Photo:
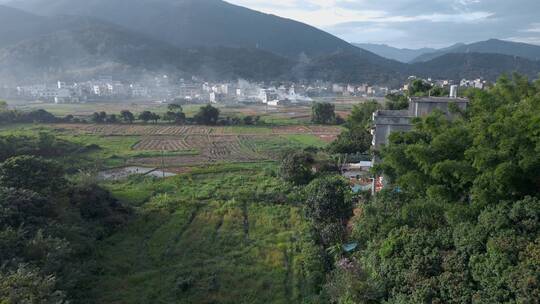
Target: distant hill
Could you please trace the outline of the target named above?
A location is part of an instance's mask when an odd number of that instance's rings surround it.
[[[345,50],[352,50],[356,47],[332,35],[308,25],[295,21],[259,12],[218,0],[14,0],[10,5],[38,14],[51,16],[60,15],[72,15],[96,17],[131,30],[182,48],[223,46],[228,47],[257,48],[295,59],[304,54],[311,58]]]
[[[459,80],[465,78],[469,79],[482,78],[493,81],[499,77],[504,73],[518,72],[528,76],[532,79],[536,79],[540,70],[540,61],[535,61],[513,56],[498,54],[474,53],[449,53],[426,62],[421,62],[409,65],[409,74],[438,79],[448,79]]]
[[[494,39],[468,44],[459,44],[446,49],[442,49],[435,52],[423,54],[413,60],[412,62],[425,62],[449,53],[484,53],[499,54],[522,57],[531,60],[540,60],[540,46],[523,43],[513,42]]]
[[[180,49],[176,47],[112,25],[89,22],[75,29],[63,30],[23,41],[0,49],[0,79],[7,81],[23,80],[30,81],[55,81],[60,78],[77,79],[86,79],[99,75],[111,75],[123,79],[132,79],[154,73],[167,73],[172,75],[187,76],[197,75],[212,79],[234,79],[243,78],[254,80],[278,79],[287,72],[294,63],[283,57],[257,49],[233,48],[218,47],[206,48]]]
[[[430,53],[437,51],[436,49],[430,48],[413,49],[401,48],[397,48],[389,46],[385,44],[356,43],[352,44],[358,47],[364,49],[386,58],[396,60],[405,63],[409,62],[423,54]]]
[[[240,78],[257,81],[286,80],[318,80],[398,86],[410,75],[449,79],[484,77],[489,80],[495,80],[501,73],[518,71],[533,77],[540,71],[538,61],[512,56],[492,54],[469,53],[453,54],[453,50],[463,48],[462,43],[446,49],[451,52],[425,62],[407,64],[384,58],[366,50],[349,45],[344,50],[340,47],[344,42],[334,37],[334,47],[320,48],[309,56],[283,56],[266,49],[226,43],[222,45],[211,43],[205,46],[179,46],[164,39],[91,16],[64,15],[60,16],[40,16],[0,5],[0,16],[4,25],[0,29],[0,80],[18,82],[55,81],[59,79],[86,79],[101,75],[109,75],[124,80],[166,73],[172,76],[184,77],[199,76],[209,80],[234,80]],[[76,0],[50,0],[52,7],[45,7],[50,10],[57,11],[81,9],[78,4],[91,8],[95,5],[102,8],[105,0],[87,0],[84,5]],[[174,4],[200,6],[191,0],[130,0],[135,7],[147,5],[152,1],[166,6]],[[241,9],[238,10],[258,20],[272,20],[262,32],[273,32],[272,22],[279,20],[278,33],[281,27],[290,24],[286,20],[262,17],[267,15]],[[175,28],[171,18],[162,24],[158,20],[141,24],[156,27],[161,24],[163,31],[173,33]],[[231,38],[245,37],[247,42],[254,32],[247,26],[244,31],[238,30]],[[325,33],[313,29],[313,33],[323,40],[322,45],[330,43]],[[206,6],[224,5],[220,0],[200,0]],[[304,25],[292,22],[291,33],[302,36],[301,32],[295,33],[292,29],[307,29]],[[297,50],[306,44],[291,44],[292,50]],[[109,0],[117,5],[121,2],[127,6],[127,0]],[[220,39],[229,37],[224,31],[215,30],[220,33]],[[287,40],[279,40],[272,47],[276,47]],[[189,24],[187,32],[197,32]],[[26,4],[43,0],[25,0]],[[192,22],[181,18],[176,22]],[[314,39],[308,43],[316,44],[318,40]],[[226,9],[237,8],[226,4]],[[134,9],[142,16],[144,12]],[[158,13],[149,11],[149,16]]]
[[[378,56],[370,58],[369,56],[362,56],[355,52],[338,52],[333,54],[319,57],[304,65],[300,65],[296,67],[293,75],[298,78],[315,80],[319,79],[345,83],[349,82],[354,83],[372,83],[395,86],[400,84],[406,77],[407,65],[396,61],[386,60],[377,60]]]
[[[17,9],[0,5],[0,48],[27,39],[31,39],[61,29],[65,27],[65,20],[55,20],[50,18],[39,16]]]

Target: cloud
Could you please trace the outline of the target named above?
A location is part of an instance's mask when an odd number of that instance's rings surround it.
[[[445,46],[460,42],[470,42],[495,38],[540,44],[540,0],[423,0],[230,0],[230,2],[310,24],[320,28],[351,42],[360,42],[383,43],[403,47]]]

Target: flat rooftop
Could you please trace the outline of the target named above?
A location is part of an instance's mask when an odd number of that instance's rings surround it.
[[[379,110],[374,113],[375,118],[376,117],[412,117],[409,111],[407,110]]]
[[[466,103],[470,102],[468,98],[460,98],[440,97],[412,97],[411,100],[413,102],[417,102],[430,103],[428,102],[435,103],[455,103],[457,102],[462,103]]]

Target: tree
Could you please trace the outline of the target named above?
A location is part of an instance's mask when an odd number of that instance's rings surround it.
[[[430,92],[430,96],[441,97],[448,97],[450,93],[449,89],[447,88],[442,87],[438,86],[436,86],[432,88]]]
[[[135,115],[134,117],[133,113],[128,110],[122,110],[120,115],[123,121],[131,124],[135,119]]]
[[[126,222],[129,211],[121,205],[111,194],[110,192],[96,184],[95,182],[88,184],[80,184],[70,189],[69,197],[72,206],[76,206],[80,214],[83,219],[102,222],[105,228],[110,231]]]
[[[293,152],[285,154],[285,155],[281,162],[280,170],[280,174],[281,178],[296,185],[304,185],[308,183],[312,180],[313,176],[313,172],[311,167],[314,162],[313,156],[311,154],[301,151],[299,152]]]
[[[171,111],[167,111],[163,117],[164,120],[170,122],[172,122],[176,120],[176,113]]]
[[[325,176],[314,180],[307,186],[306,191],[307,195],[306,208],[308,216],[312,219],[316,226],[321,226],[336,223],[344,224],[352,215],[353,206],[351,196],[351,190],[346,180],[339,176]]]
[[[55,155],[58,148],[59,144],[56,137],[52,134],[47,132],[41,132],[38,134],[37,147],[40,155],[47,156],[51,156]]]
[[[34,191],[38,193],[47,195],[65,188],[66,182],[64,178],[64,170],[58,163],[38,157],[25,155],[10,158],[0,165],[0,184],[5,187],[9,187],[21,189],[26,189]]]
[[[364,153],[368,152],[371,146],[372,138],[370,131],[373,113],[374,112],[382,108],[380,104],[376,101],[367,101],[365,102],[354,106],[349,117],[348,117],[344,127],[348,128],[340,134],[337,139],[328,146],[328,150],[332,153],[347,154],[351,154]]]
[[[389,143],[380,153],[381,162],[377,169],[385,176],[387,187],[373,199],[362,204],[352,223],[353,231],[351,238],[357,241],[361,250],[353,255],[360,269],[370,269],[366,276],[353,277],[346,268],[333,275],[329,285],[334,302],[345,302],[351,299],[350,288],[335,288],[341,286],[366,286],[371,282],[377,282],[381,290],[371,302],[398,303],[536,303],[540,293],[540,202],[540,166],[538,126],[540,119],[540,81],[533,83],[518,75],[500,78],[495,86],[486,91],[477,90],[469,92],[471,100],[467,109],[451,120],[440,112],[416,120],[412,131],[390,134]],[[369,294],[369,290],[360,289],[360,299]],[[307,189],[309,194],[322,186]]]
[[[63,122],[69,123],[73,122],[75,118],[72,114],[70,114],[66,115],[63,119],[62,118]]]
[[[10,188],[0,188],[0,209],[2,212],[0,215],[0,230],[4,227],[19,227],[24,224],[27,227],[43,226],[46,222],[46,218],[51,216],[52,212],[51,206],[41,195],[29,190]]]
[[[374,112],[383,108],[377,101],[373,100],[371,101],[367,101],[358,105],[354,105],[350,115],[347,118],[345,126],[350,129],[356,128],[358,127],[362,128],[367,129],[371,123]]]
[[[106,121],[107,117],[107,113],[103,111],[101,112],[94,112],[91,118],[91,121],[95,123],[103,123]]]
[[[254,124],[254,120],[252,116],[245,116],[243,119],[243,123],[246,125],[252,125]]]
[[[27,122],[48,123],[53,123],[57,122],[58,119],[52,114],[42,109],[38,109],[38,110],[33,111],[26,113],[27,114],[21,116],[22,123],[23,122]]]
[[[173,112],[183,112],[183,109],[181,105],[176,103],[172,103],[167,106],[168,111]]]
[[[387,95],[386,96],[386,102],[385,107],[389,110],[403,110],[408,108],[409,106],[409,101],[407,96],[399,94],[389,94]]]
[[[209,104],[205,106],[200,108],[198,113],[195,115],[194,119],[198,124],[207,125],[214,125],[218,122],[220,111],[216,108]]]
[[[314,103],[312,107],[312,122],[319,124],[335,124],[336,120],[335,107],[333,104],[327,103]]]
[[[157,113],[152,112],[150,117],[151,119],[154,123],[155,124],[157,124],[158,120],[161,118],[160,115],[156,114]]]
[[[432,88],[432,85],[422,79],[416,79],[414,80],[413,80],[409,87],[409,95],[412,96],[427,96]]]
[[[139,114],[139,120],[141,120],[146,123],[148,123],[148,121],[153,120],[154,116],[153,118],[152,112],[148,111],[143,111],[143,112]]]
[[[346,130],[339,134],[337,139],[332,142],[327,148],[331,153],[344,154],[348,154],[367,153],[371,147],[372,141],[372,136],[367,130],[359,128],[355,128],[353,129]]]
[[[8,272],[0,271],[0,303],[29,303],[58,304],[67,303],[65,293],[55,288],[57,284],[55,276],[51,275],[41,275],[38,270],[27,265],[20,264],[17,270]]]
[[[182,112],[173,112],[169,111],[164,115],[163,119],[167,121],[176,123],[177,124],[183,124],[185,121],[185,114]]]
[[[106,122],[109,123],[113,124],[118,122],[118,118],[117,118],[116,114],[110,114],[112,115],[108,115],[106,119]]]
[[[6,101],[2,100],[0,100],[0,112],[3,112],[8,110],[8,105]]]

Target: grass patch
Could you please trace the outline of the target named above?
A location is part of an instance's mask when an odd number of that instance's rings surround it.
[[[301,134],[297,135],[285,135],[286,138],[291,141],[299,145],[306,146],[308,146],[320,148],[324,147],[328,144],[325,142],[317,136],[316,135],[304,134]]]
[[[277,205],[266,198],[293,191],[279,180],[263,173],[263,165],[244,165],[230,166],[223,171],[216,168],[198,171],[163,180],[140,177],[107,185],[114,195],[124,201],[131,201],[138,211],[137,216],[131,224],[101,243],[99,250],[101,274],[94,278],[95,302],[103,303],[297,303],[309,295],[304,267],[314,261],[303,253],[309,252],[314,245],[304,238],[308,234],[308,226],[300,208],[292,202]]]

